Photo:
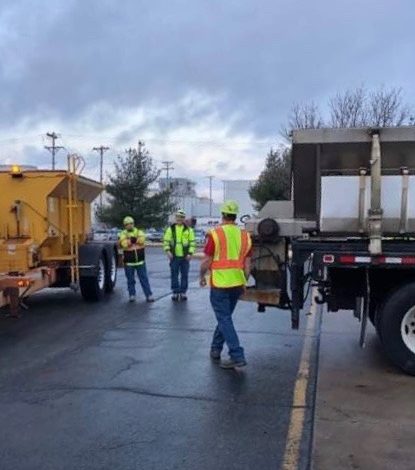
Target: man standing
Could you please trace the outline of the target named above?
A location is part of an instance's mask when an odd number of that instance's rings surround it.
[[[128,216],[123,219],[124,228],[119,237],[119,244],[123,251],[123,257],[129,295],[129,301],[134,302],[136,298],[135,279],[135,274],[137,273],[141,286],[146,297],[147,302],[154,302],[148,278],[145,261],[145,233],[134,226],[134,219]]]
[[[171,277],[172,300],[175,301],[181,300],[186,301],[187,299],[186,293],[188,288],[188,279],[190,260],[196,249],[195,236],[193,228],[187,226],[185,223],[186,213],[182,210],[177,210],[175,217],[175,223],[168,227],[164,235],[164,249],[170,261]]]
[[[236,217],[239,210],[238,204],[234,201],[227,201],[221,206],[222,223],[219,227],[212,229],[208,235],[204,251],[205,257],[202,262],[200,272],[200,286],[206,286],[206,273],[211,270],[210,282],[211,286],[210,299],[217,321],[217,326],[212,339],[210,357],[216,362],[220,363],[220,367],[227,369],[246,366],[246,362],[243,349],[240,345],[238,336],[234,327],[232,316],[239,298],[243,292],[250,272],[250,262],[252,242],[248,232],[238,227],[235,223]],[[228,347],[230,359],[221,361],[221,354],[225,341]]]

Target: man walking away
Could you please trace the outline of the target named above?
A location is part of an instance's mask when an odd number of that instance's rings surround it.
[[[202,262],[200,272],[200,286],[206,286],[206,274],[210,270],[210,282],[211,286],[210,299],[217,321],[217,325],[212,339],[210,357],[224,369],[231,369],[245,366],[246,362],[243,349],[240,345],[238,336],[234,327],[232,316],[239,298],[243,292],[250,272],[250,262],[252,242],[248,232],[238,227],[235,222],[239,208],[235,201],[226,201],[221,208],[222,218],[222,224],[209,232],[204,250],[205,256]],[[225,341],[228,347],[230,359],[221,361],[221,354]]]
[[[185,223],[186,213],[182,210],[177,210],[175,217],[175,223],[168,227],[164,235],[164,240],[163,247],[170,261],[171,277],[172,300],[176,301],[180,300],[187,301],[187,296],[189,267],[191,258],[195,251],[196,247],[195,236],[193,228],[187,226]]]
[[[123,219],[124,228],[119,237],[119,244],[123,251],[123,258],[130,302],[134,302],[136,298],[135,279],[135,274],[137,273],[140,283],[146,298],[147,302],[154,302],[148,278],[145,261],[145,233],[134,226],[134,219],[128,216]]]

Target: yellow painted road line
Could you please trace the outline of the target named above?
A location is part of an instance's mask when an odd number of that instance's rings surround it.
[[[292,408],[284,455],[281,468],[284,470],[295,470],[299,468],[300,458],[300,450],[302,439],[306,408],[306,397],[310,374],[310,363],[312,351],[313,340],[315,336],[316,322],[316,313],[307,317],[306,334],[304,340],[300,363],[294,388]]]

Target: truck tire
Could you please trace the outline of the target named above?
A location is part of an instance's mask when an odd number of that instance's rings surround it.
[[[110,250],[107,254],[107,260],[105,274],[105,293],[109,293],[113,292],[117,279],[118,254],[114,251],[110,252]]]
[[[102,253],[98,261],[98,268],[96,274],[92,276],[84,276],[80,278],[80,287],[81,293],[83,297],[86,301],[99,301],[103,297],[105,290],[105,278],[106,266],[104,253]]]
[[[405,372],[411,375],[415,375],[415,283],[411,283],[401,287],[393,292],[387,299],[382,308],[379,312],[377,320],[377,329],[380,340],[386,353],[394,364]]]

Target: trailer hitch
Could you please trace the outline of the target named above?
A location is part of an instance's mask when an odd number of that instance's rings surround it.
[[[315,302],[319,305],[321,305],[327,302],[330,295],[330,286],[328,282],[321,281],[317,289],[318,293],[319,294],[315,296]]]

